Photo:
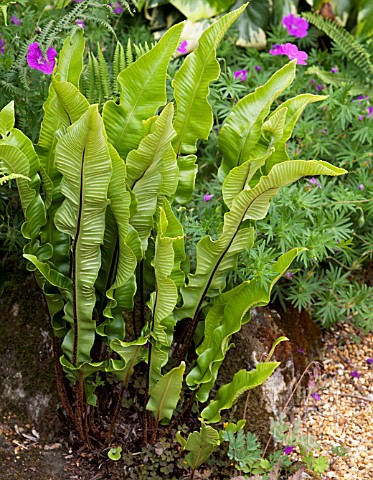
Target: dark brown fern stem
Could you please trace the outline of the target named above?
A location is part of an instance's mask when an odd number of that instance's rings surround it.
[[[199,389],[199,388],[194,391],[185,404],[182,410],[170,423],[164,430],[165,436],[167,436],[175,425],[177,424],[177,422],[181,421],[186,414],[190,408],[192,408],[195,397]]]
[[[139,287],[140,305],[140,311],[141,325],[145,325],[145,309],[144,288],[144,276],[143,265],[143,261],[142,259],[139,265],[139,275],[140,279],[139,283],[140,283]]]
[[[116,423],[117,423],[120,411],[124,393],[126,389],[127,384],[123,382],[119,393],[118,396],[115,407],[112,417],[108,433],[107,433],[105,441],[105,449],[109,444],[110,440],[115,428]]]
[[[66,388],[62,367],[59,360],[62,353],[59,345],[55,336],[54,331],[52,334],[53,350],[54,370],[55,368],[56,382],[57,390],[60,400],[65,411],[69,418],[73,421],[75,420],[74,412],[70,402]]]
[[[192,319],[184,326],[178,346],[175,357],[176,365],[179,365],[186,356],[192,344],[194,334],[197,327],[200,316],[200,309],[195,315],[193,319]]]
[[[85,442],[85,434],[83,426],[84,399],[84,375],[81,370],[79,373],[79,379],[74,387],[75,401],[75,424],[82,441]]]

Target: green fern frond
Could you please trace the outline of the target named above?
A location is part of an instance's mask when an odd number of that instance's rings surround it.
[[[92,22],[100,25],[106,29],[112,34],[115,39],[116,40],[117,40],[117,36],[114,29],[113,28],[110,24],[103,19],[97,17],[89,13],[84,13],[85,21],[88,20],[89,20]]]
[[[4,184],[13,179],[22,178],[28,180],[30,180],[30,178],[20,174],[11,173],[8,175],[0,171],[0,186]]]
[[[361,94],[364,94],[369,96],[373,96],[373,90],[367,90],[367,85],[362,84],[346,76],[342,76],[339,72],[337,76],[336,74],[325,71],[316,66],[313,66],[307,69],[306,73],[310,75],[317,75],[324,83],[332,85],[338,87],[344,87],[349,86],[349,94],[353,96]]]
[[[137,59],[149,52],[152,47],[153,49],[154,44],[152,43],[151,43],[150,47],[146,41],[143,45],[141,44],[134,44],[133,46],[135,50],[136,58]]]
[[[98,56],[99,78],[99,82],[101,86],[100,90],[101,90],[102,93],[105,100],[109,99],[111,94],[111,83],[106,62],[101,49],[99,45],[98,46]]]
[[[112,88],[113,92],[115,95],[119,95],[119,85],[117,81],[117,78],[120,72],[125,69],[126,65],[124,48],[120,42],[117,42],[113,58],[113,80],[112,84],[113,84]]]
[[[314,14],[310,12],[302,13],[302,16],[331,38],[340,48],[345,54],[348,59],[355,63],[355,64],[365,76],[372,77],[373,73],[373,65],[370,56],[363,46],[356,41],[356,39],[343,28],[333,21],[329,19],[325,19],[319,15]]]
[[[131,39],[129,38],[127,43],[126,54],[126,66],[128,66],[132,64],[133,63],[133,59],[132,46]]]
[[[89,53],[88,58],[87,72],[84,78],[84,89],[82,93],[85,94],[90,104],[97,103],[96,86],[94,59],[97,63],[97,60],[92,53]]]
[[[38,38],[38,42],[42,47],[45,46],[50,45],[51,41],[53,38],[53,28],[55,24],[55,20],[50,20],[43,29],[42,32]]]

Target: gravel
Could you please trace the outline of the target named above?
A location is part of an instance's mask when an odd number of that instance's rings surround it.
[[[320,477],[327,479],[350,480],[373,480],[373,364],[370,360],[373,356],[373,334],[363,335],[349,326],[340,326],[324,335],[323,362],[324,367],[313,391],[320,395],[320,401],[309,395],[299,412],[302,418],[302,428],[304,432],[313,435],[321,447],[320,455],[328,456],[331,468]],[[342,456],[335,453],[336,447],[342,447]]]

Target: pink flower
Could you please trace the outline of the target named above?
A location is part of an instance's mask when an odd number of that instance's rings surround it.
[[[337,67],[333,67],[331,70],[332,73],[337,73],[338,72],[338,68]]]
[[[319,394],[315,392],[314,394],[313,392],[311,396],[316,400],[319,401],[321,398]]]
[[[81,27],[83,29],[85,28],[85,24],[84,24],[83,20],[81,20],[77,19],[76,21],[75,19],[75,23]]]
[[[240,81],[244,82],[248,79],[247,78],[248,73],[246,69],[242,69],[244,70],[236,71],[234,73],[234,77],[235,79],[239,79]]]
[[[205,194],[204,197],[204,202],[206,203],[211,200],[214,196],[213,194]]]
[[[187,40],[183,40],[177,50],[179,53],[183,54],[187,54],[187,48],[188,44]]]
[[[297,17],[293,14],[289,14],[282,19],[283,24],[287,30],[289,35],[294,36],[300,38],[307,36],[309,25],[306,19],[300,18],[302,17]]]
[[[360,183],[359,188],[362,192],[365,188],[366,187],[362,184],[361,185]]]
[[[38,43],[34,42],[29,45],[29,49],[27,55],[27,60],[28,64],[31,68],[39,70],[46,74],[52,74],[55,64],[55,58],[57,54],[56,50],[51,47],[47,50],[45,58],[43,53],[40,48]]]
[[[290,60],[296,59],[298,64],[306,65],[307,63],[305,61],[308,57],[307,53],[303,51],[299,51],[297,45],[290,43],[285,43],[287,44],[274,45],[272,49],[269,52],[270,54],[275,55],[287,55]]]

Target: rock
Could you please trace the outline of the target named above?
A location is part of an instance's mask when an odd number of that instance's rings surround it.
[[[50,328],[45,305],[42,294],[33,276],[23,268],[18,270],[13,265],[8,267],[8,281],[5,287],[0,303],[0,354],[1,358],[0,367],[0,382],[1,386],[0,409],[1,413],[15,412],[34,426],[46,439],[51,439],[60,426],[57,414],[58,400],[55,382],[52,347],[48,332]]]
[[[218,380],[219,385],[229,383],[236,372],[242,369],[252,370],[258,362],[264,361],[266,356],[275,340],[281,336],[286,336],[290,341],[280,343],[276,348],[275,353],[271,360],[282,362],[272,376],[260,387],[249,391],[246,417],[248,430],[257,434],[260,441],[265,445],[269,437],[270,419],[279,417],[297,381],[307,366],[310,360],[318,356],[319,349],[321,345],[321,334],[320,330],[305,311],[300,312],[289,306],[285,312],[267,307],[254,309],[251,321],[242,328],[233,338],[234,347],[229,351],[219,373]],[[239,420],[244,417],[245,405],[248,393],[244,393],[230,412],[226,412],[225,421]],[[287,411],[288,418],[292,420],[291,407],[294,403],[294,397]],[[298,391],[295,400],[300,397]]]

